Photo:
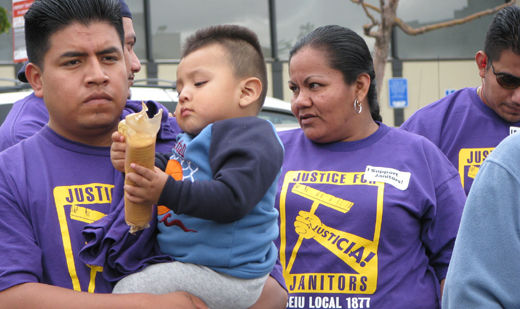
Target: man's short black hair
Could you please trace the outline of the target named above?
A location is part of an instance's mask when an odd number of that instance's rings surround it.
[[[49,48],[49,40],[52,35],[58,31],[73,23],[79,23],[84,25],[88,25],[92,22],[106,22],[114,27],[119,35],[122,47],[124,44],[124,34],[120,10],[120,4],[118,0],[36,0],[31,6],[25,15],[25,36],[27,53],[29,61],[41,67],[43,64],[43,59]]]
[[[499,11],[493,20],[488,29],[485,40],[484,51],[490,60],[488,63],[488,67],[494,61],[498,61],[503,51],[510,50],[515,54],[520,55],[520,8],[515,5],[506,7]]]

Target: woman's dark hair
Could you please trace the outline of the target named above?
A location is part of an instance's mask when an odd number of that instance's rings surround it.
[[[498,12],[489,27],[487,32],[484,47],[484,51],[489,58],[488,67],[494,61],[499,60],[501,55],[504,50],[512,50],[515,54],[520,55],[520,9],[517,5],[506,7]]]
[[[289,59],[302,48],[306,46],[322,50],[327,54],[330,67],[341,72],[343,75],[345,83],[349,85],[353,84],[361,73],[366,73],[370,76],[371,82],[367,97],[372,118],[376,121],[382,121],[377,96],[374,66],[371,54],[363,38],[350,29],[336,25],[327,25],[315,29],[297,42],[290,52]]]
[[[120,5],[119,0],[36,0],[31,6],[24,16],[25,22],[25,35],[26,47],[29,61],[34,63],[42,68],[44,56],[49,48],[49,40],[52,35],[58,31],[75,22],[85,25],[95,21],[99,21],[106,22],[113,26],[117,32],[123,47],[124,43],[124,33],[120,9]]]

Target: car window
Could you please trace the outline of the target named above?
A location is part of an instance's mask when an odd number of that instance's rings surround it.
[[[297,124],[297,121],[295,117],[291,114],[286,113],[279,111],[266,110],[264,109],[259,113],[259,117],[268,120],[274,124],[274,125],[283,124]]]
[[[274,124],[277,130],[281,130],[293,128],[297,128],[298,124],[297,120],[293,115],[290,109],[290,103],[271,97],[267,97],[259,116],[264,119],[268,120]],[[173,114],[177,103],[177,92],[171,87],[136,86],[138,87],[131,87],[131,99],[139,101],[153,100],[162,104]],[[13,103],[23,98],[31,93],[33,89],[3,89],[0,93],[0,124],[3,122]]]

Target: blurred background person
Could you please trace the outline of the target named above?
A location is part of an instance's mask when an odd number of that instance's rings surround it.
[[[476,88],[464,88],[415,112],[401,127],[406,130],[426,137],[441,149],[459,172],[461,181],[467,195],[482,162],[505,137],[520,130],[520,6],[510,6],[499,11],[488,28],[485,41],[484,48],[476,53],[475,58],[482,84]]]

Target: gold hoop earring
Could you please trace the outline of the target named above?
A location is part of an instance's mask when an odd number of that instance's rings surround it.
[[[357,97],[354,101],[354,109],[358,115],[359,114],[362,112],[362,104],[358,101]]]

